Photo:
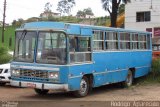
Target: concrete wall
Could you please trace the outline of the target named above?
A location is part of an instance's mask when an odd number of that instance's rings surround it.
[[[125,28],[128,29],[133,29],[142,31],[146,31],[146,28],[149,28],[160,27],[160,0],[131,0],[131,3],[126,4],[125,11]],[[151,21],[147,22],[136,22],[136,12],[142,12],[144,11],[150,11],[151,13]]]

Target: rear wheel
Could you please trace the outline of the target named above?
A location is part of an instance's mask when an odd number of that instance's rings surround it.
[[[49,90],[36,89],[34,89],[37,94],[42,95],[46,95],[47,94]]]
[[[74,92],[74,95],[77,97],[82,97],[86,96],[89,92],[89,82],[88,78],[84,76],[81,80],[80,85],[80,89],[79,90]]]
[[[132,85],[133,81],[133,74],[131,70],[130,71],[129,69],[128,74],[125,81],[123,83],[122,81],[122,86],[125,87],[130,87]]]

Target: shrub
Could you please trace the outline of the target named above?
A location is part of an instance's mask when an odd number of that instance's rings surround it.
[[[155,58],[152,62],[152,68],[151,72],[147,75],[141,78],[135,79],[137,80],[136,84],[137,82],[137,86],[139,84],[143,85],[144,84],[157,84],[158,83],[159,85],[160,81],[160,58],[156,59]]]
[[[8,48],[4,47],[0,47],[0,64],[8,63],[11,59],[12,57],[8,52]]]
[[[151,72],[155,75],[159,74],[160,72],[160,58],[156,58],[158,59],[154,59],[152,62],[152,71]]]

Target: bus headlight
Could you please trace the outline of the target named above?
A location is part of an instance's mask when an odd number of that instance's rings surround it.
[[[20,70],[12,70],[12,75],[15,76],[20,76]]]
[[[59,73],[57,72],[49,72],[48,78],[51,79],[59,79]]]

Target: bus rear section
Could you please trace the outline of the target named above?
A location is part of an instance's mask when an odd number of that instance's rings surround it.
[[[145,32],[131,31],[119,29],[113,29],[109,28],[111,29],[102,30],[98,29],[93,30],[93,34],[94,38],[93,40],[94,44],[93,49],[93,58],[95,63],[94,64],[95,75],[94,77],[98,79],[96,80],[95,81],[95,86],[100,86],[103,84],[108,84],[112,83],[123,82],[125,86],[130,86],[130,84],[132,84],[134,78],[136,78],[144,76],[148,74],[150,70],[152,59],[151,35],[151,34],[147,32]]]

